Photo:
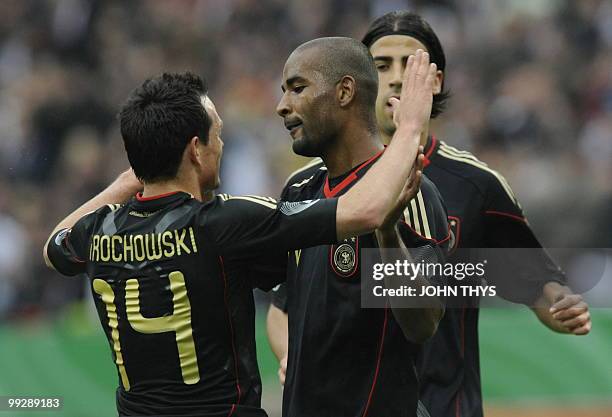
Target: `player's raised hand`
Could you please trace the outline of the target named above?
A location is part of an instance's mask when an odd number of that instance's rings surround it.
[[[393,108],[394,114],[393,119],[397,128],[404,127],[418,132],[430,119],[433,100],[433,87],[437,69],[436,64],[429,62],[429,54],[423,50],[419,49],[416,54],[409,57],[402,78],[402,82],[401,99],[391,98],[390,103]]]
[[[127,188],[136,192],[143,190],[143,185],[141,181],[137,178],[132,168],[129,168],[124,171],[118,176],[117,181],[121,186]]]
[[[588,304],[583,299],[581,295],[577,294],[564,294],[561,298],[550,307],[550,312],[555,320],[557,320],[566,331],[575,335],[585,335],[590,332],[592,325]]]
[[[386,217],[380,229],[384,230],[388,229],[392,230],[399,219],[402,213],[411,200],[416,197],[420,189],[424,165],[424,150],[423,146],[419,146],[415,163],[412,168],[408,179],[393,209]]]

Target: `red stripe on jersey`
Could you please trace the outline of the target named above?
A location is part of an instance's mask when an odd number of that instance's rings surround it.
[[[228,413],[228,417],[231,417],[233,414],[235,410],[236,406],[236,404],[232,404],[232,405],[229,415]]]
[[[508,213],[496,211],[494,211],[488,210],[490,211],[485,211],[486,214],[491,214],[495,215],[504,216],[520,221],[524,223],[528,223],[527,222],[526,218]]]
[[[69,241],[70,236],[70,232],[68,232],[65,237],[65,242],[70,251],[73,256],[72,258],[75,262],[80,263],[84,263],[87,261],[85,260],[84,260],[79,257],[74,252],[74,248],[70,243],[70,239]]]
[[[366,417],[368,412],[369,407],[372,399],[378,377],[383,350],[386,331],[388,319],[388,304],[385,307],[385,313],[383,326],[379,348],[379,352],[378,355],[376,368],[371,388],[366,406],[363,413],[362,417]]]
[[[417,236],[422,239],[430,241],[437,244],[438,245],[445,242],[450,239],[450,227],[448,227],[448,233],[446,237],[440,240],[439,241],[434,238],[428,238],[420,234],[405,221],[403,220],[398,220],[403,224]]]
[[[341,191],[357,179],[357,173],[363,168],[368,165],[376,159],[383,153],[385,149],[382,150],[356,168],[354,170],[351,174],[336,186],[332,189],[330,189],[329,182],[329,175],[326,176],[324,188],[324,194],[326,198],[334,197]]]
[[[141,192],[138,192],[135,197],[139,201],[148,201],[162,198],[167,197],[171,195],[179,193],[181,191],[172,191],[174,192],[170,192],[158,195],[146,197],[143,197]]]
[[[455,416],[458,417],[460,417],[460,405],[461,391],[457,393],[456,402],[456,412]]]
[[[462,359],[464,359],[465,349],[465,317],[466,311],[465,307],[462,308],[461,327],[461,351],[460,349]],[[460,405],[462,389],[457,392],[456,399],[456,417],[460,417],[461,413],[460,412]]]
[[[235,374],[236,378],[237,395],[237,399],[236,403],[240,404],[241,394],[241,390],[239,382],[238,363],[237,356],[234,339],[234,334],[232,322],[228,304],[227,283],[222,256],[219,256],[220,265],[223,279],[224,283],[224,299],[227,317],[229,324],[231,336],[231,341],[234,359]],[[234,407],[232,407],[232,412],[231,410],[230,415],[233,413]]]
[[[425,149],[424,160],[424,167],[426,167],[431,163],[430,158],[436,146],[436,142],[437,142],[436,138],[432,134],[430,145],[428,149]]]

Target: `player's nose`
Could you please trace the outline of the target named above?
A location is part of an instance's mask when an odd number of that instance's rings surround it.
[[[401,89],[402,85],[402,77],[403,69],[401,65],[393,65],[391,71],[393,72],[389,81],[389,86],[393,88],[396,88]]]
[[[276,110],[277,114],[281,117],[285,117],[291,113],[291,110],[285,95],[283,95],[276,108]]]

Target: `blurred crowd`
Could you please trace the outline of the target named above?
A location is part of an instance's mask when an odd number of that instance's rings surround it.
[[[285,59],[297,45],[314,37],[337,35],[361,38],[372,18],[395,9],[411,9],[423,15],[438,33],[447,54],[446,84],[452,94],[448,110],[435,123],[433,131],[439,139],[471,151],[505,175],[522,202],[531,223],[547,247],[612,247],[612,2],[604,0],[439,0],[435,1],[363,0],[115,0],[2,0],[0,8],[0,318],[31,317],[52,311],[84,296],[85,286],[81,279],[65,279],[44,267],[40,249],[55,223],[102,188],[127,166],[116,118],[118,107],[132,89],[149,76],[165,71],[191,70],[205,76],[224,124],[225,150],[221,188],[224,192],[278,195],[287,175],[305,161],[292,155],[289,137],[274,109],[280,96],[280,78]]]

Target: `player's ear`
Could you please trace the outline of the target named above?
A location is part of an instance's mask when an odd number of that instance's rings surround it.
[[[441,93],[444,79],[444,73],[440,70],[439,69],[436,73],[436,77],[434,81],[433,90],[433,94],[435,95]]]
[[[342,108],[350,104],[353,100],[355,96],[356,90],[356,84],[355,80],[352,76],[346,75],[337,83],[336,89],[336,95],[339,103]]]
[[[200,140],[198,136],[193,136],[187,146],[186,151],[189,158],[192,163],[199,164],[201,156],[202,151],[200,148]]]

